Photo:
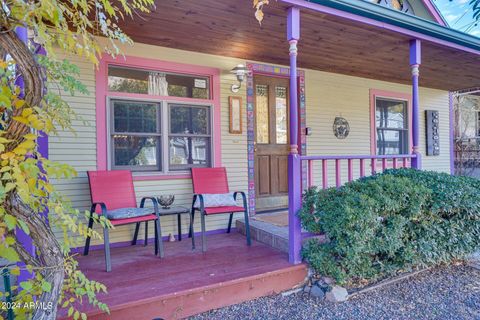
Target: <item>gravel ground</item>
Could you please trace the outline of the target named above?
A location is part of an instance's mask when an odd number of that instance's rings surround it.
[[[390,285],[355,297],[343,303],[337,304],[316,300],[300,293],[284,297],[280,295],[266,297],[221,309],[211,311],[191,318],[197,320],[205,319],[212,320],[240,319],[244,320],[251,319],[299,319],[306,320],[333,319],[337,320],[346,319],[409,319],[413,320],[434,319],[444,320],[463,319],[475,319],[480,320],[480,271],[467,266],[451,266],[430,270],[396,284]]]

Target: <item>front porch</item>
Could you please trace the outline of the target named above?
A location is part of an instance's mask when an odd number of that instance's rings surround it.
[[[165,258],[160,259],[153,254],[153,243],[146,247],[142,245],[117,247],[111,249],[112,272],[105,272],[103,250],[92,250],[88,256],[78,256],[79,267],[90,279],[100,281],[108,287],[108,294],[100,295],[100,300],[109,306],[111,314],[107,315],[89,305],[84,306],[89,319],[152,319],[156,318],[169,319],[183,318],[209,310],[284,291],[302,283],[306,276],[306,266],[302,264],[293,266],[289,263],[287,254],[254,240],[251,247],[246,246],[243,235],[236,232],[229,233],[208,235],[209,248],[205,254],[199,249],[192,251],[190,238],[174,242],[165,242]],[[66,314],[61,314],[59,319],[67,319]]]

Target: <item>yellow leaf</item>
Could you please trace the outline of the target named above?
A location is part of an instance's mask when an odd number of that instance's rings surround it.
[[[27,183],[30,189],[34,189],[36,186],[36,181],[37,183],[36,179],[32,178],[28,179]]]
[[[24,137],[22,138],[29,140],[33,140],[37,139],[38,136],[32,133],[31,133],[24,135]]]
[[[24,100],[15,100],[14,105],[17,109],[18,109],[24,106],[25,102]]]
[[[31,122],[31,127],[32,127],[37,130],[43,130],[44,128],[44,123],[36,119],[32,121]]]
[[[23,142],[17,147],[24,149],[33,149],[35,147],[35,143],[31,140],[27,140]]]
[[[23,148],[17,147],[13,150],[13,154],[14,153],[17,155],[25,155],[27,152],[27,150]]]
[[[28,125],[29,123],[28,119],[25,118],[21,116],[16,116],[12,118],[14,119],[13,120],[17,121],[18,122],[23,123]]]
[[[0,155],[0,158],[4,160],[9,159],[15,156],[15,154],[11,152],[6,152],[8,153],[2,153],[4,154]]]
[[[22,110],[22,116],[26,118],[30,116],[33,112],[33,109],[31,108],[24,108],[26,109]],[[29,121],[31,121],[30,118]]]

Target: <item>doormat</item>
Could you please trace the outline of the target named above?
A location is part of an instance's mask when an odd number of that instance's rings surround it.
[[[283,227],[287,227],[288,225],[288,211],[284,211],[282,212],[270,214],[258,214],[253,217],[254,220],[261,221],[267,223],[274,224],[272,225]]]

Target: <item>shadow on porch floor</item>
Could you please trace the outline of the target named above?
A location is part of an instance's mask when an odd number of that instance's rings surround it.
[[[78,256],[80,268],[88,277],[106,284],[109,293],[100,297],[102,302],[108,303],[112,315],[103,314],[89,306],[83,307],[90,319],[152,319],[156,318],[171,319],[182,318],[208,310],[287,290],[302,282],[306,275],[306,267],[302,265],[293,266],[288,263],[288,258],[286,254],[254,240],[251,248],[246,245],[245,237],[238,233],[234,232],[230,234],[216,234],[207,237],[207,253],[201,253],[201,238],[197,238],[197,249],[192,251],[190,238],[179,242],[165,242],[165,259],[159,259],[153,255],[153,244],[146,247],[140,245],[111,249],[112,263],[112,273],[105,272],[103,250],[91,251],[90,256]]]

